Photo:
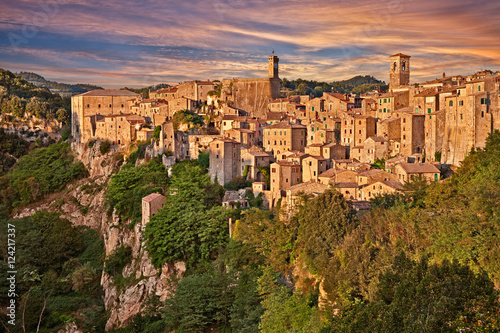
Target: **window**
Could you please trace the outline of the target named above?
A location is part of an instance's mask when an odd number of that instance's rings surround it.
[[[450,100],[449,102],[449,106],[452,107],[453,105],[453,101]]]
[[[382,112],[386,113],[386,108],[382,109],[385,110]]]
[[[312,109],[313,113],[315,111],[315,107],[313,105]]]
[[[406,118],[403,118],[403,123],[406,123]]]
[[[427,111],[428,114],[431,113],[431,108],[428,108]]]
[[[363,131],[359,130],[359,134],[361,134],[361,132]]]
[[[384,99],[384,103],[387,103],[387,99]]]
[[[419,109],[417,108],[416,108],[415,111],[417,114]]]
[[[484,111],[481,112],[481,117],[484,118]]]
[[[403,135],[403,140],[407,139],[406,138],[406,135]]]
[[[488,99],[486,98],[481,98],[481,104],[484,104],[482,105],[487,104],[488,104]]]
[[[379,109],[380,114],[382,111],[382,109]]]
[[[124,106],[124,104],[121,104],[122,109]]]
[[[100,106],[102,105],[98,104],[98,108],[102,107]]]
[[[481,90],[481,86],[479,84],[478,88],[478,92],[482,91]]]
[[[313,140],[313,136],[311,136],[311,140]]]
[[[89,106],[91,105],[87,104],[87,108],[91,107]]]
[[[109,104],[110,109],[112,106],[112,104]]]
[[[463,114],[460,114],[460,120],[463,120]]]
[[[464,101],[459,101],[458,104],[459,106],[463,106],[464,105]]]
[[[310,129],[313,131],[314,131],[314,126]]]

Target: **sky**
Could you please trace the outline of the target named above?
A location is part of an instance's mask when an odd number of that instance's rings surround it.
[[[267,59],[273,50],[280,59],[280,77],[290,79],[298,78],[330,82],[350,78],[356,75],[371,75],[388,82],[389,56],[398,53],[410,54],[411,83],[422,82],[446,75],[465,75],[484,69],[500,70],[500,0],[380,0],[376,1],[358,0],[317,1],[293,0],[98,0],[0,0],[0,69],[35,72],[50,80],[68,83],[90,83],[108,88],[125,87],[144,87],[163,82],[172,84],[195,79],[251,78],[267,76]]]

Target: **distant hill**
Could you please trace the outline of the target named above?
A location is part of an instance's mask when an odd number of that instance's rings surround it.
[[[51,92],[59,94],[63,96],[69,96],[83,93],[89,91],[103,88],[99,86],[87,84],[75,84],[73,85],[64,83],[60,83],[53,81],[48,81],[43,77],[38,74],[30,72],[20,72],[15,75],[20,77],[33,84],[38,87],[43,87],[48,88]]]
[[[285,78],[282,81],[282,90],[288,91],[292,94],[301,94],[299,95],[311,94],[317,97],[322,96],[323,92],[329,92],[352,93],[359,94],[374,90],[386,91],[388,87],[385,82],[368,75],[364,76],[359,75],[347,80],[329,82],[324,82],[308,80],[298,79],[290,81]]]

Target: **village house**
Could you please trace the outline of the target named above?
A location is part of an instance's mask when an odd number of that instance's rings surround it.
[[[389,194],[393,194],[397,192],[402,192],[403,186],[397,181],[390,180],[386,181],[380,181],[361,187],[358,192],[358,200],[363,200],[367,201],[383,195]]]
[[[383,170],[377,169],[371,169],[366,171],[358,173],[357,176],[356,181],[359,186],[368,185],[369,185],[375,182],[384,181],[397,180],[397,176],[393,174],[387,172]]]
[[[249,149],[242,151],[241,156],[241,174],[249,180],[254,181],[260,182],[264,181],[264,177],[260,169],[260,168],[270,166],[270,156],[262,151]]]
[[[283,152],[293,150],[304,151],[306,144],[306,126],[284,122],[279,123],[267,126],[264,130],[264,147],[265,151],[272,153],[275,158]]]
[[[155,215],[159,210],[163,208],[166,200],[165,196],[158,193],[152,193],[142,199],[142,211],[141,230],[144,231],[147,223],[149,223],[151,217]]]
[[[352,147],[362,144],[368,137],[375,136],[376,126],[376,119],[368,116],[358,115],[351,115],[346,113],[341,116],[342,120],[341,127],[341,144]]]
[[[279,198],[285,195],[285,191],[290,188],[290,187],[299,183],[302,181],[302,171],[301,165],[294,162],[283,161],[279,161],[270,165],[270,188],[273,198],[273,202],[272,206],[274,206]]]
[[[238,175],[240,175],[241,166],[241,147],[240,143],[230,139],[224,138],[219,138],[211,142],[209,146],[209,173],[212,183],[216,180],[219,184],[223,185],[231,180]]]
[[[410,163],[404,162],[396,165],[394,173],[397,176],[397,180],[401,183],[410,182],[415,178],[422,177],[429,182],[438,181],[440,180],[440,171],[435,165],[428,163]]]
[[[285,203],[282,207],[282,209],[286,209],[286,215],[287,219],[293,217],[296,213],[298,208],[303,202],[303,200],[310,200],[319,195],[323,194],[329,187],[329,186],[319,183],[310,181],[312,182],[306,182],[289,187],[286,191],[286,198]]]
[[[364,141],[363,152],[362,156],[359,160],[364,163],[368,163],[370,164],[374,163],[376,159],[384,159],[388,156],[388,152],[389,148],[388,140],[382,137],[376,136],[368,138]]]
[[[327,162],[325,158],[321,156],[308,156],[302,160],[302,180],[305,182],[312,181],[317,182],[319,174],[324,173],[327,169]]]

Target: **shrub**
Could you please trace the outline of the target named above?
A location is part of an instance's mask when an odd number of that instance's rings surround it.
[[[100,151],[103,156],[105,154],[109,151],[111,144],[109,141],[103,141],[100,146]]]

